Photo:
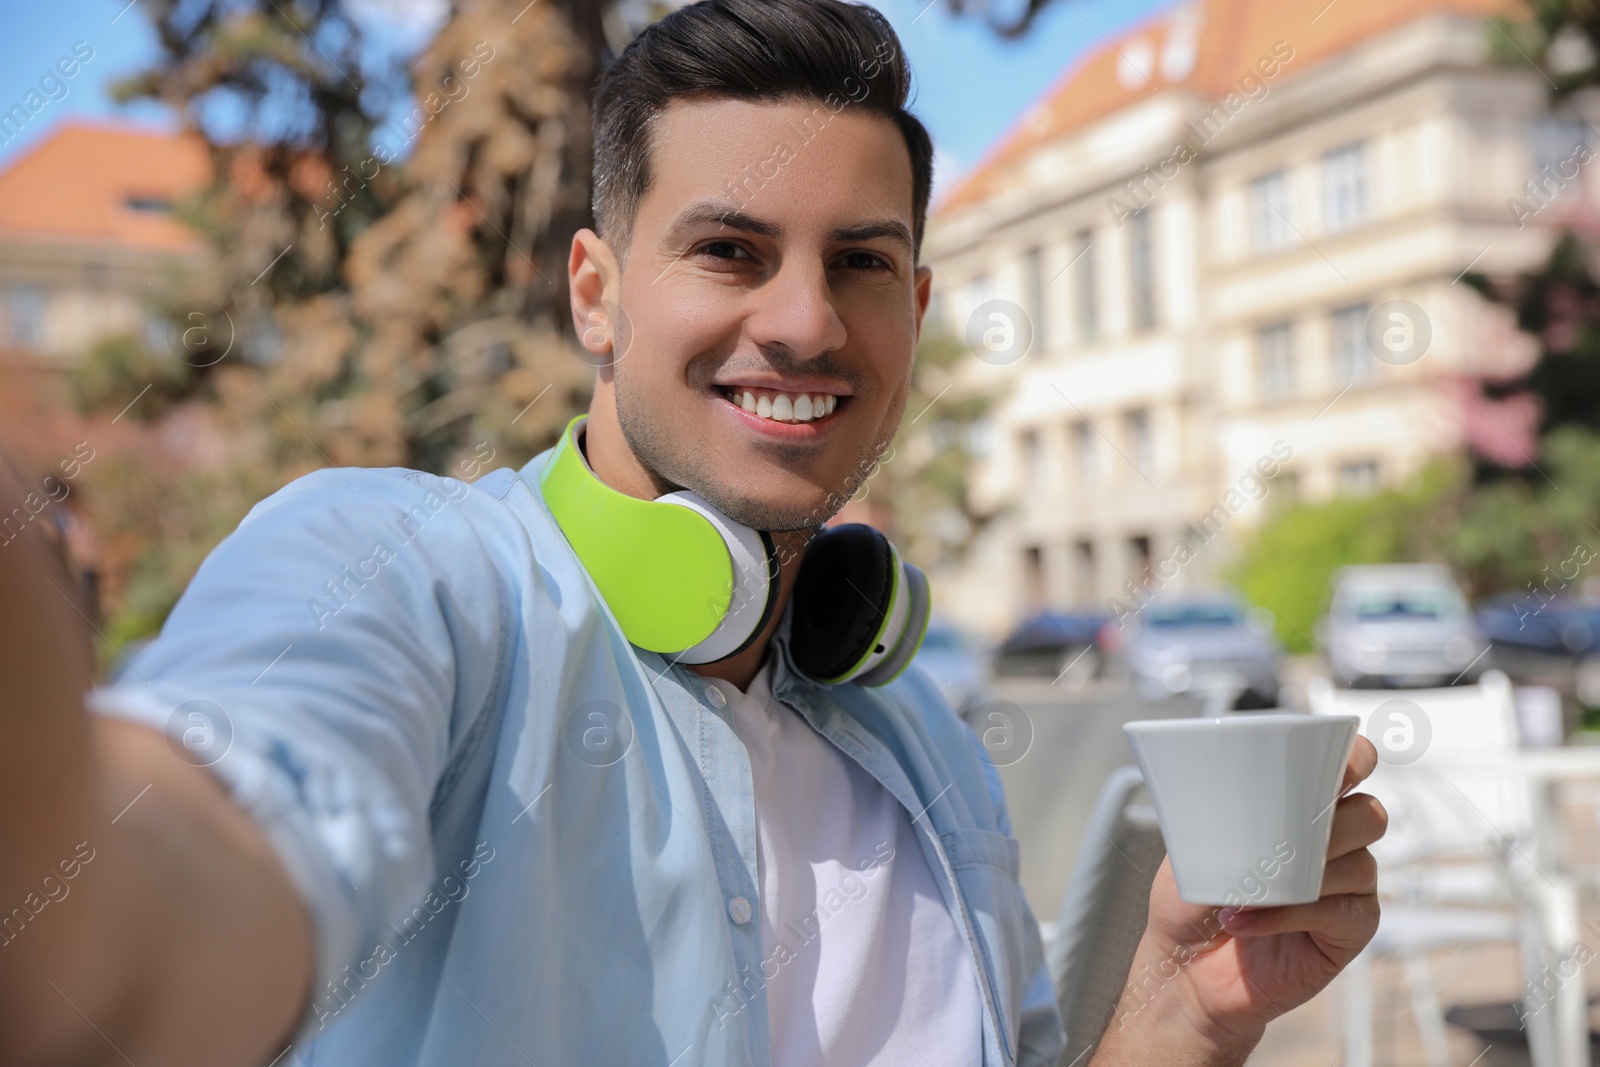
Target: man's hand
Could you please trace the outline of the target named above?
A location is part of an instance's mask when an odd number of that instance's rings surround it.
[[[1334,815],[1320,900],[1309,904],[1242,910],[1187,904],[1180,899],[1169,862],[1163,862],[1152,885],[1148,925],[1131,968],[1128,985],[1091,1063],[1097,1067],[1141,1063],[1220,1066],[1242,1063],[1270,1021],[1318,994],[1370,941],[1378,925],[1377,868],[1368,847],[1384,834],[1388,816],[1375,797],[1347,792],[1371,774],[1377,763],[1376,749],[1366,738],[1357,736]]]

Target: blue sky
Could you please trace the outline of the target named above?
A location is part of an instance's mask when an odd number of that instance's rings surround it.
[[[1043,93],[1078,56],[1154,11],[1169,6],[1172,0],[1056,0],[1022,41],[1003,41],[974,16],[953,17],[944,0],[872,0],[889,16],[912,62],[918,86],[912,107],[928,126],[939,150],[940,184],[972,166],[1033,100]],[[117,117],[145,124],[163,125],[167,118],[155,106],[120,107],[111,100],[107,88],[116,78],[138,69],[154,55],[156,41],[137,0],[73,0],[69,3],[16,5],[6,16],[7,33],[0,36],[0,112],[19,102],[60,57],[69,54],[76,42],[86,42],[95,55],[68,84],[67,96],[47,103],[18,137],[0,146],[0,166],[60,121],[74,116]],[[431,0],[355,0],[361,10],[400,9],[402,18],[384,17],[380,23],[393,28],[432,6]],[[391,30],[391,38],[402,48],[406,37]]]

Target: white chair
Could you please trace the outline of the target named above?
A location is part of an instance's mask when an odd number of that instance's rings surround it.
[[[1138,766],[1126,766],[1113,771],[1099,795],[1046,948],[1046,957],[1055,985],[1068,1040],[1058,1067],[1082,1067],[1104,1032],[1129,979],[1129,969],[1147,921],[1150,884],[1166,855],[1165,845]]]
[[[1352,714],[1360,716],[1362,733],[1400,757],[1382,762],[1361,789],[1378,797],[1390,814],[1389,831],[1373,850],[1379,862],[1383,912],[1377,937],[1340,979],[1346,1067],[1369,1067],[1373,1063],[1371,962],[1387,956],[1402,961],[1423,1046],[1433,1067],[1449,1067],[1443,1017],[1433,990],[1426,953],[1443,948],[1513,940],[1520,946],[1523,974],[1523,1018],[1535,1067],[1576,1067],[1588,1064],[1587,1000],[1581,977],[1549,987],[1549,978],[1578,945],[1577,894],[1571,879],[1539,858],[1530,784],[1517,767],[1518,729],[1510,682],[1502,672],[1488,670],[1476,686],[1400,691],[1340,690],[1320,678],[1307,685],[1307,700],[1313,714]]]

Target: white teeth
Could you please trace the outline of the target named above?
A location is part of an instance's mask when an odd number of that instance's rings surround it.
[[[744,410],[775,421],[802,423],[822,418],[836,410],[838,397],[830,394],[789,394],[779,393],[757,396],[748,389],[728,393],[728,398]]]

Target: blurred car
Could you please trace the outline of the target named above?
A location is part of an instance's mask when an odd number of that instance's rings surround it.
[[[972,710],[987,699],[990,686],[990,674],[985,658],[963,633],[936,616],[931,621],[914,660],[935,684],[958,715],[965,719]]]
[[[1097,637],[1108,616],[1102,613],[1043,611],[1024,619],[1000,644],[995,654],[994,672],[1001,675],[1042,675],[1054,679],[1066,673],[1068,682],[1082,682],[1100,675],[1103,651],[1097,646]]]
[[[1121,648],[1135,695],[1147,698],[1225,691],[1234,692],[1237,709],[1277,707],[1280,688],[1278,673],[1283,651],[1272,631],[1271,616],[1249,608],[1236,595],[1219,593],[1161,599],[1151,603],[1130,623]]]
[[[1546,601],[1530,594],[1508,594],[1480,602],[1474,616],[1480,631],[1493,647],[1495,664],[1516,677],[1554,672],[1570,673],[1576,697],[1586,706],[1600,706],[1600,603],[1557,598]]]
[[[1483,658],[1488,645],[1474,622],[1466,601],[1447,568],[1435,564],[1347,565],[1335,573],[1332,599],[1327,616],[1318,623],[1317,631],[1324,653],[1334,671],[1334,683],[1353,687],[1402,688],[1474,683],[1487,666]]]

